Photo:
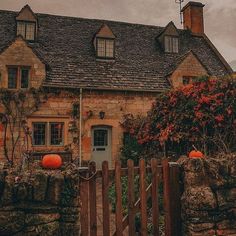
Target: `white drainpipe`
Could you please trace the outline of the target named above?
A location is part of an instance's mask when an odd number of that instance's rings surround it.
[[[79,134],[79,165],[81,168],[82,160],[82,88],[80,88],[80,116],[79,125],[80,129]]]

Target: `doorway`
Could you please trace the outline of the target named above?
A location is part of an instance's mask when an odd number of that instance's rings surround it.
[[[97,169],[101,169],[102,167],[102,162],[104,161],[108,161],[110,167],[111,165],[111,127],[103,126],[96,126],[92,128],[92,155],[91,160],[95,162],[96,162]]]

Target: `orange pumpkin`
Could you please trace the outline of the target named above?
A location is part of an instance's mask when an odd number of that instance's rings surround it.
[[[43,168],[50,169],[55,169],[60,168],[62,164],[62,160],[60,156],[61,155],[55,154],[47,154],[46,156],[45,154],[42,160],[42,164]]]
[[[204,157],[203,153],[197,150],[192,150],[189,154],[189,158],[203,158]]]

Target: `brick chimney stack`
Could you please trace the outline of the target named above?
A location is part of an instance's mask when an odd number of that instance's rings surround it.
[[[189,29],[195,34],[203,34],[204,32],[204,23],[203,8],[205,5],[200,2],[196,2],[190,1],[183,7],[182,11],[183,13],[184,29]]]

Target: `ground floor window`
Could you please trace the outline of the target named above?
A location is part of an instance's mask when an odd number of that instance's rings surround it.
[[[63,143],[64,139],[64,123],[62,122],[33,122],[33,145],[38,146],[50,145],[53,146],[61,146],[65,143]]]

